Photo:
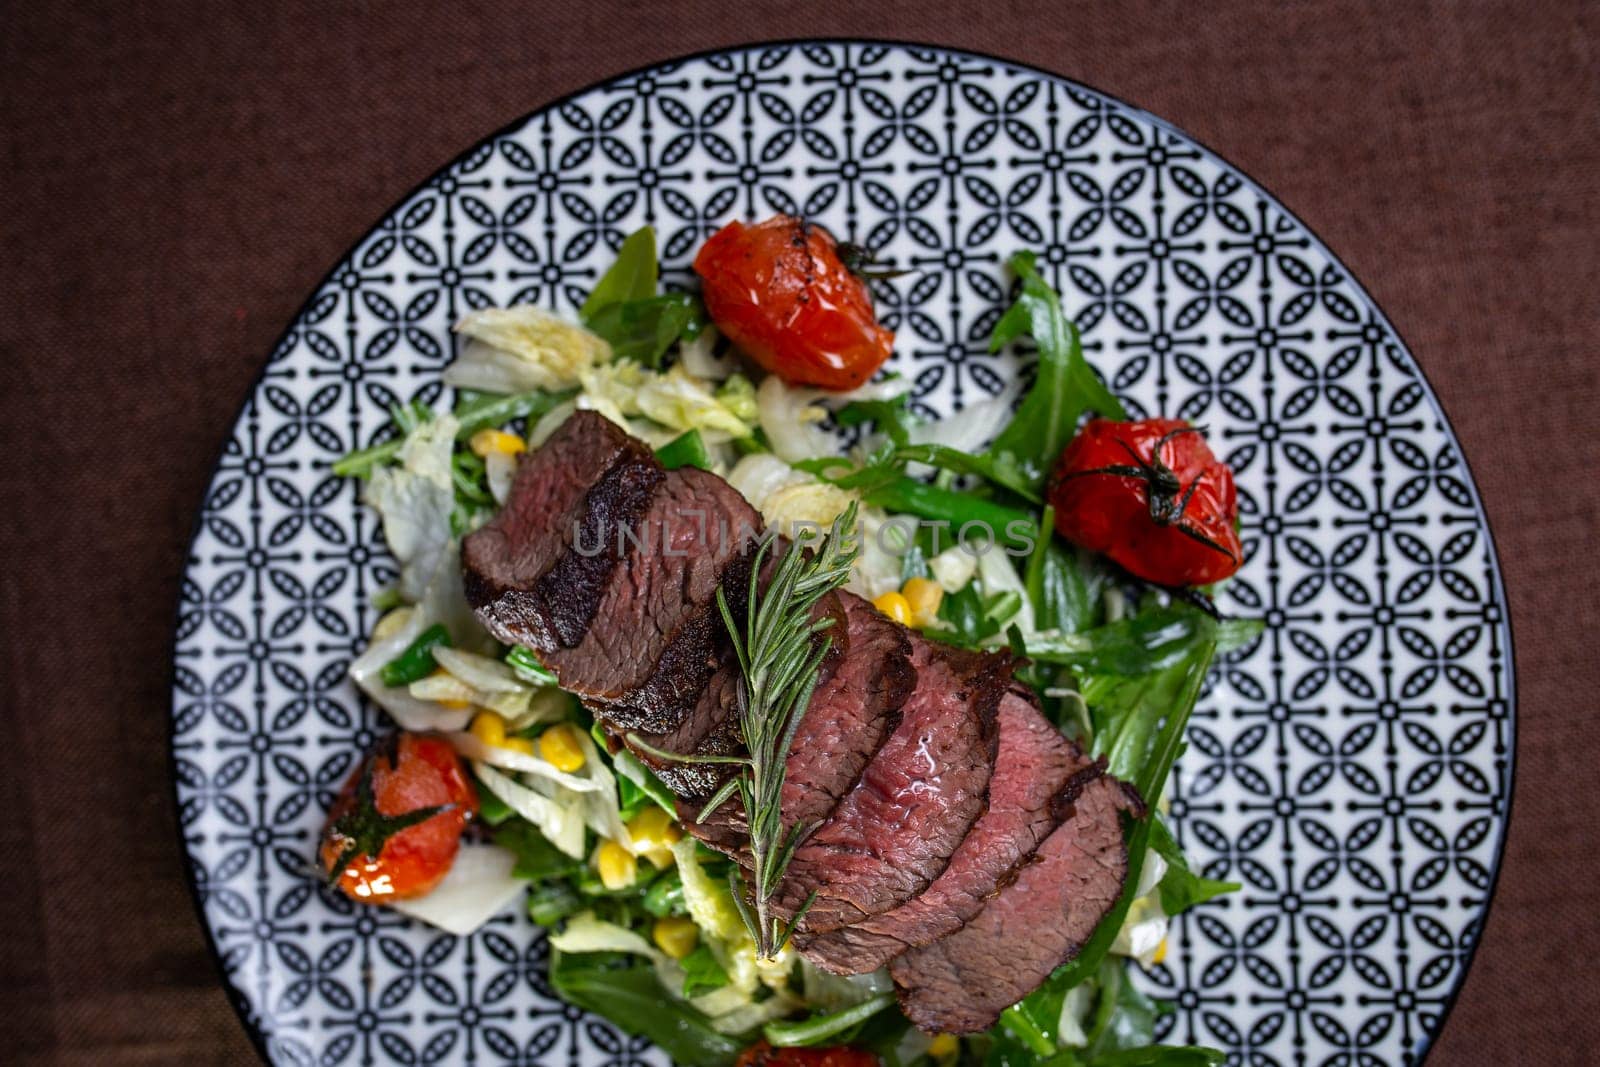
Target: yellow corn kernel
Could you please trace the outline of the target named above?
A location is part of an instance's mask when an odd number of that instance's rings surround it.
[[[671,845],[682,838],[682,831],[667,812],[659,807],[651,805],[625,824],[631,838],[642,848],[658,848]]]
[[[696,947],[699,937],[698,928],[692,920],[681,917],[664,917],[654,923],[652,937],[657,946],[672,959],[680,960],[688,956]]]
[[[908,580],[903,586],[902,593],[908,604],[911,615],[918,626],[925,626],[937,619],[937,615],[943,596],[943,590],[937,582],[924,578],[916,577]]]
[[[481,458],[495,452],[512,455],[526,452],[526,442],[519,434],[494,429],[483,429],[473,434],[469,441],[470,449]]]
[[[505,750],[514,751],[532,757],[535,753],[535,745],[532,739],[524,737],[512,736],[505,739],[499,747]]]
[[[494,712],[485,710],[478,713],[473,719],[470,726],[470,732],[485,744],[497,747],[503,746],[506,740],[506,720],[500,715]]]
[[[1151,958],[1151,966],[1162,963],[1166,958],[1168,951],[1168,939],[1164,937],[1159,943]]]
[[[606,840],[596,850],[596,866],[603,885],[609,890],[618,890],[627,888],[635,882],[637,877],[637,861],[629,851],[614,841]]]
[[[906,597],[898,592],[889,592],[881,595],[873,601],[874,606],[880,611],[894,621],[904,625],[909,625],[912,621],[912,613],[911,608]]]
[[[954,1057],[959,1052],[959,1039],[952,1034],[946,1033],[940,1033],[933,1037],[928,1047],[927,1052],[930,1057],[936,1060],[946,1060]]]
[[[581,769],[585,762],[585,757],[574,728],[570,724],[559,723],[542,732],[538,740],[539,755],[561,771],[570,773]]]

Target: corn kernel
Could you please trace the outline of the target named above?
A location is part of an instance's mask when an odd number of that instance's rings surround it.
[[[1151,958],[1151,964],[1152,966],[1162,963],[1166,958],[1168,951],[1168,939],[1164,937],[1159,943]]]
[[[954,1057],[959,1052],[959,1039],[952,1034],[946,1033],[940,1033],[933,1037],[928,1047],[927,1052],[930,1057],[936,1060],[946,1060]]]
[[[540,756],[561,771],[569,773],[577,771],[584,766],[585,756],[574,729],[570,724],[561,723],[553,726],[543,732],[538,739],[538,747]]]
[[[505,739],[499,747],[505,750],[517,752],[532,757],[535,753],[535,744],[531,738],[512,736]]]
[[[699,937],[698,928],[692,920],[680,917],[665,917],[654,922],[652,937],[657,946],[672,959],[680,960],[688,956],[696,947]]]
[[[637,861],[629,851],[614,841],[607,840],[600,845],[596,852],[596,865],[602,884],[609,890],[625,889],[637,880]]]
[[[663,847],[671,845],[682,838],[682,831],[667,812],[659,807],[651,805],[626,823],[629,835],[642,848]]]
[[[918,626],[925,626],[936,620],[943,595],[943,590],[937,582],[924,578],[916,577],[908,580],[903,586],[902,593],[906,600],[913,619]]]
[[[889,592],[881,595],[873,601],[875,607],[884,614],[894,621],[904,625],[910,625],[912,618],[912,612],[906,597],[898,592]]]
[[[473,434],[469,442],[470,449],[481,458],[495,452],[511,455],[526,452],[526,441],[518,434],[494,429],[484,429]]]
[[[497,713],[490,711],[481,711],[473,719],[470,726],[470,732],[481,741],[488,745],[498,747],[505,743],[506,720]]]

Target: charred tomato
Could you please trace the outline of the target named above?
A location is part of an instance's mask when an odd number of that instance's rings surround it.
[[[710,237],[697,255],[693,267],[702,279],[704,306],[719,330],[756,363],[792,384],[813,385],[832,390],[848,390],[863,384],[890,357],[894,334],[877,323],[867,283],[850,269],[833,237],[819,227],[782,214],[753,226],[735,220]]]
[[[775,1048],[763,1040],[741,1054],[736,1067],[879,1067],[881,1061],[875,1054],[846,1046],[822,1047],[797,1047]]]
[[[477,794],[452,746],[440,737],[402,732],[380,740],[346,784],[330,810],[318,850],[321,866],[331,882],[355,900],[374,902],[420,896],[434,888],[450,869],[458,850],[462,829],[477,810]]]
[[[1063,451],[1051,477],[1049,500],[1055,508],[1056,530],[1075,545],[1104,554],[1136,576],[1161,585],[1176,587],[1210,584],[1232,575],[1242,563],[1236,491],[1232,471],[1215,457],[1200,430],[1180,420],[1154,419],[1130,422],[1094,419],[1085,425]]]

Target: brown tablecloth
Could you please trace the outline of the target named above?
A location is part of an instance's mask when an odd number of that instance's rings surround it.
[[[880,0],[853,17],[804,15],[800,4],[639,3],[465,4],[7,4],[0,16],[3,290],[0,324],[0,865],[0,1061],[187,1064],[249,1062],[253,1052],[221,991],[184,884],[167,778],[167,682],[174,598],[191,522],[220,441],[275,338],[320,275],[387,205],[466,144],[540,103],[627,67],[714,45],[805,34],[892,35],[990,51],[1071,75],[1170,118],[1263,182],[1324,237],[1389,312],[1434,383],[1462,439],[1495,527],[1514,615],[1520,704],[1514,828],[1485,943],[1432,1061],[1438,1065],[1600,1062],[1600,863],[1596,852],[1599,660],[1600,412],[1600,228],[1600,7],[1571,2],[1170,6]]]

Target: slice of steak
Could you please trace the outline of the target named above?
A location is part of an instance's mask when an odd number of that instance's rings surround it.
[[[969,652],[930,642],[908,631],[917,686],[903,707],[898,725],[827,819],[797,848],[775,899],[777,913],[791,916],[815,890],[815,899],[801,926],[810,933],[825,933],[898,907],[922,891],[945,870],[954,851],[986,807],[998,743],[997,710],[1009,683],[1012,660],[1009,654]]]
[[[528,646],[543,653],[575,644],[591,624],[608,576],[619,563],[614,534],[608,544],[601,531],[638,522],[665,474],[647,447],[598,413],[579,411],[569,418],[546,443],[520,463],[507,502],[493,520],[464,539],[461,552],[466,597],[483,623],[503,643]],[[575,539],[581,546],[598,546],[598,551],[574,551]]]
[[[833,651],[825,661],[809,707],[798,726],[786,764],[781,804],[785,825],[821,822],[856,784],[863,771],[898,724],[902,707],[915,687],[910,641],[905,630],[857,595],[841,590],[818,604],[837,619],[829,632],[834,637]],[[712,846],[733,855],[747,846],[744,814],[738,801],[722,805],[702,823],[690,825],[691,831]],[[698,813],[698,807],[691,809],[690,824]]]
[[[1131,787],[1109,776],[1079,777],[1058,800],[1063,821],[1013,879],[961,928],[928,945],[911,949],[889,964],[903,1011],[918,1028],[931,1032],[972,1033],[990,1028],[1005,1009],[1039,986],[1057,967],[1074,957],[1119,897],[1128,866],[1119,812],[1142,812],[1142,805]]]
[[[741,613],[761,517],[731,486],[710,472],[688,467],[666,473],[642,517],[630,526],[610,529],[607,536],[620,540],[626,551],[604,577],[591,624],[578,643],[544,654],[544,663],[556,673],[562,686],[592,704],[609,729],[664,733],[677,728],[691,712],[722,657],[719,644],[725,629],[715,598],[719,586],[726,584],[731,610]]]
[[[798,932],[795,945],[812,962],[835,973],[852,974],[873,971],[908,948],[927,944],[953,931],[979,911],[1018,865],[1030,857],[1057,823],[1052,801],[1076,774],[1095,764],[1040,713],[1029,690],[1015,685],[1003,697],[999,712],[999,748],[989,789],[989,805],[951,857],[949,866],[927,889],[899,907],[820,936]]]
[[[646,744],[661,751],[706,756],[734,755],[741,751],[737,722],[739,668],[730,655],[723,658],[699,696],[691,711],[676,728],[664,733],[648,733],[637,735]],[[624,733],[622,741],[679,798],[690,803],[707,801],[720,785],[737,771],[737,767],[723,764],[704,764],[663,759],[632,743],[633,732]]]

